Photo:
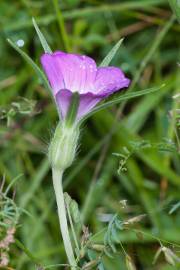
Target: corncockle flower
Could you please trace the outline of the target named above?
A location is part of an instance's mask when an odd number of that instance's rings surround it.
[[[56,198],[60,228],[66,253],[71,270],[75,270],[79,269],[78,262],[79,257],[76,259],[68,228],[67,215],[69,219],[72,231],[72,235],[76,249],[76,255],[81,253],[74,228],[70,213],[64,199],[62,180],[64,171],[71,165],[75,157],[79,134],[79,128],[83,120],[88,116],[90,112],[97,111],[101,109],[125,99],[156,91],[158,89],[151,89],[144,91],[140,91],[133,95],[127,95],[121,98],[108,102],[96,109],[93,109],[99,102],[118,91],[129,86],[130,81],[119,68],[115,67],[103,66],[109,64],[115,54],[121,45],[122,39],[115,45],[102,62],[101,67],[97,67],[95,61],[89,57],[75,54],[71,54],[58,51],[53,53],[46,40],[33,18],[33,23],[45,53],[41,56],[41,62],[48,80],[46,78],[44,74],[36,63],[23,51],[20,48],[22,44],[17,43],[17,47],[9,38],[8,41],[13,48],[20,53],[23,58],[29,63],[41,79],[45,87],[51,91],[58,110],[60,120],[57,126],[49,146],[48,153],[49,160],[52,168],[52,179]],[[4,259],[6,265],[6,256]]]
[[[130,81],[119,68],[113,67],[97,67],[95,61],[89,57],[57,51],[54,53],[45,53],[41,58],[41,62],[44,70],[48,78],[52,91],[55,100],[57,105],[60,118],[60,122],[57,126],[52,140],[49,147],[49,158],[52,168],[54,190],[55,190],[59,218],[61,231],[67,256],[72,269],[76,269],[77,265],[74,254],[68,230],[68,226],[66,216],[66,208],[63,194],[62,181],[63,172],[71,165],[75,157],[79,134],[79,128],[80,120],[94,108],[96,104],[110,95],[121,89],[129,86]]]
[[[79,120],[90,111],[91,111],[94,106],[103,99],[107,98],[108,96],[121,89],[129,86],[130,80],[126,78],[122,71],[118,68],[114,67],[101,67],[97,68],[95,61],[91,58],[87,56],[83,56],[75,54],[70,54],[58,51],[52,54],[46,53],[41,57],[41,62],[49,81],[52,88],[53,94],[57,103],[62,119],[65,119],[71,102],[71,98],[73,93],[77,92],[79,95],[79,103],[77,111],[76,120],[77,122]]]
[[[48,79],[48,81],[40,69],[25,52],[24,52],[10,40],[8,40],[11,46],[19,52],[22,56],[33,68],[40,77],[44,83],[45,87],[51,90],[54,99],[57,106],[60,120],[57,126],[53,137],[49,145],[48,154],[52,169],[52,177],[56,198],[60,227],[66,253],[71,270],[75,270],[79,269],[78,262],[75,258],[73,247],[69,233],[66,212],[66,208],[63,191],[62,183],[63,173],[72,163],[75,157],[79,134],[79,126],[84,119],[93,109],[99,102],[121,89],[129,86],[130,81],[118,67],[97,67],[95,61],[89,57],[75,54],[70,54],[58,51],[53,53],[46,40],[33,18],[33,23],[45,52],[41,58],[42,65]],[[106,65],[111,61],[122,41],[121,39],[112,49],[102,62],[102,65]],[[77,251],[79,247],[72,221],[69,212],[67,211],[72,230],[72,234]],[[134,96],[147,93],[147,91],[142,91]],[[115,102],[108,102],[112,105]],[[105,107],[109,104],[106,102]],[[128,95],[125,97],[133,97]]]

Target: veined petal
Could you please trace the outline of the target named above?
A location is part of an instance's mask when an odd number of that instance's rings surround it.
[[[80,102],[78,110],[77,118],[78,120],[82,118],[85,115],[91,111],[96,105],[98,103],[104,98],[104,96],[98,95],[96,95],[90,92],[83,94],[80,95]]]
[[[130,83],[130,80],[127,78],[125,76],[121,69],[114,67],[100,67],[97,72],[95,81],[94,86],[94,91],[98,94],[104,94],[107,96],[125,87],[128,87]]]
[[[62,73],[60,67],[59,67],[57,59],[53,57],[53,54],[50,54],[46,53],[41,56],[41,63],[48,79],[52,88],[54,96],[60,89],[64,89],[65,87],[64,85],[64,81]]]
[[[78,92],[80,96],[79,104],[76,119],[77,121],[89,112],[90,112],[95,105],[103,99],[107,97],[117,91],[125,87],[129,86],[130,81],[119,68],[113,67],[103,67],[97,68],[96,64],[94,60],[87,56],[82,56],[75,54],[70,54],[58,51],[51,54],[45,53],[41,58],[41,62],[49,81],[52,88],[53,94],[55,96],[62,118],[65,119],[71,102],[72,92]]]
[[[42,64],[45,71],[52,87],[56,94],[58,90],[65,89],[69,89],[73,92],[77,92],[81,93],[90,92],[93,87],[93,85],[96,75],[97,68],[94,60],[87,56],[83,56],[75,54],[70,54],[58,51],[52,54],[44,54],[41,59]]]
[[[77,113],[76,120],[78,120],[80,119],[89,112],[90,112],[93,107],[105,97],[104,95],[97,95],[90,92],[82,94],[80,94],[79,105]],[[70,105],[71,103],[72,92],[71,91],[67,89],[63,89],[56,94],[56,100],[59,107],[61,113],[62,119],[65,119],[66,116]]]

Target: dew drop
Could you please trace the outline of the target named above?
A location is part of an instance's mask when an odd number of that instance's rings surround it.
[[[25,42],[23,41],[25,40],[20,39],[16,42],[18,47],[23,47]]]

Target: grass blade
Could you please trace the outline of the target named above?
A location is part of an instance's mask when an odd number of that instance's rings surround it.
[[[46,89],[48,89],[52,97],[52,91],[48,81],[45,75],[44,74],[35,62],[23,51],[14,43],[9,39],[7,39],[8,42],[11,46],[12,47],[17,51],[28,64],[30,64],[33,69],[36,73],[37,75],[42,81]]]
[[[83,118],[82,121],[83,121],[88,118],[88,117],[101,110],[112,106],[119,103],[120,102],[126,100],[130,100],[128,99],[134,98],[148,94],[155,92],[159,90],[165,86],[165,84],[162,85],[157,87],[155,87],[139,91],[125,94],[123,94],[113,100],[111,100],[102,104],[98,106]]]
[[[11,188],[23,175],[24,174],[20,174],[12,180],[6,189],[5,194],[4,192],[5,196],[6,196]]]
[[[47,53],[52,53],[52,51],[46,40],[44,36],[40,30],[34,18],[32,18],[32,21],[38,36],[42,46],[46,54]]]
[[[178,20],[180,23],[180,2],[177,0],[169,0],[169,3]]]
[[[124,39],[122,38],[121,38],[110,51],[107,55],[103,60],[100,65],[100,67],[104,67],[108,66],[114,57],[121,45]]]

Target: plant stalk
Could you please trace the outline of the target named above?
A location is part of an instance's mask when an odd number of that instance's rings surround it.
[[[66,253],[71,269],[72,270],[78,269],[77,268],[77,264],[75,259],[73,250],[72,246],[68,229],[68,225],[67,221],[65,204],[63,190],[62,183],[62,179],[63,171],[55,169],[52,169],[53,184],[55,192],[57,205],[58,209],[58,214],[60,226],[60,228],[63,240]]]

